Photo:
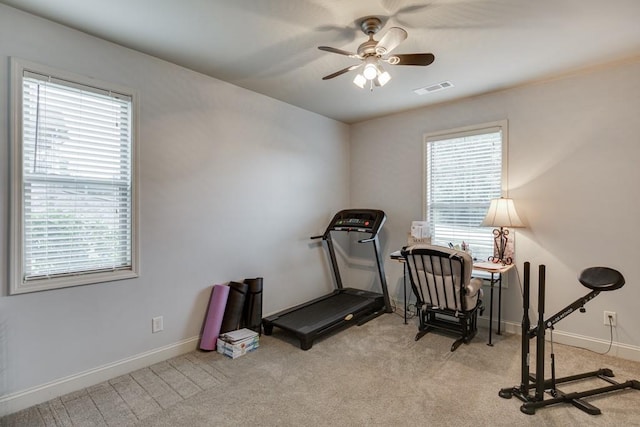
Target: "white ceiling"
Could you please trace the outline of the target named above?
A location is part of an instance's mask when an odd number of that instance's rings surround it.
[[[268,0],[0,0],[3,3],[251,90],[347,123],[351,123],[395,112],[479,94],[554,76],[578,69],[640,55],[640,0]],[[350,57],[319,51],[316,46],[325,45],[353,52],[366,38],[359,28],[361,18],[372,15],[380,17],[387,23],[375,38],[379,39],[391,26],[400,26],[410,35],[393,53],[433,52],[436,59],[431,66],[385,66],[393,78],[387,85],[372,92],[355,86],[352,82],[354,71],[326,81],[320,78],[358,62]],[[450,80],[454,88],[419,96],[412,90]]]

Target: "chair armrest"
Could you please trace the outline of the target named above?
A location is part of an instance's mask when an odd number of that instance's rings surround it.
[[[469,283],[466,287],[467,293],[467,295],[472,297],[475,296],[482,287],[483,283],[483,280],[479,278],[472,278]]]

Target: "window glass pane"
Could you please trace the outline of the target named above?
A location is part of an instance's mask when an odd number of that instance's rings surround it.
[[[485,259],[493,254],[493,238],[491,229],[479,227],[487,212],[491,199],[501,196],[502,157],[502,134],[499,128],[476,133],[469,133],[462,136],[456,135],[449,138],[441,136],[436,140],[426,142],[426,211],[431,230],[433,244],[446,246],[450,243],[460,245],[464,242],[469,245],[474,258]]]
[[[22,81],[22,137],[23,245],[23,272],[25,281],[42,278],[132,268],[132,165],[131,98],[120,95],[111,95],[109,92],[25,72]]]

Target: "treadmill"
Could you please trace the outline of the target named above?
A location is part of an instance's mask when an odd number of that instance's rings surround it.
[[[264,333],[271,336],[274,326],[296,336],[300,341],[301,350],[307,350],[311,348],[315,339],[321,336],[355,324],[361,325],[384,313],[392,312],[378,239],[378,234],[386,219],[385,213],[381,210],[363,209],[347,209],[339,212],[334,216],[323,235],[310,237],[313,239],[323,239],[326,243],[337,288],[331,293],[267,317],[263,319]],[[365,238],[358,240],[361,244],[372,243],[380,281],[381,293],[343,287],[332,239],[332,232],[355,232],[367,234]]]

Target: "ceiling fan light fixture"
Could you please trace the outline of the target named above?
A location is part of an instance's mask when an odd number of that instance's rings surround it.
[[[362,19],[360,27],[363,31],[369,39],[359,45],[356,53],[326,46],[319,46],[318,49],[324,51],[349,57],[360,61],[360,62],[332,73],[322,78],[324,80],[332,79],[346,73],[361,68],[353,80],[354,84],[363,89],[367,86],[373,91],[374,86],[383,86],[390,81],[391,75],[382,68],[382,62],[391,65],[428,66],[435,60],[434,54],[428,53],[394,54],[393,56],[387,56],[407,38],[408,34],[404,29],[397,27],[391,27],[377,42],[373,37],[384,25],[379,17],[371,16]]]
[[[353,82],[355,85],[363,89],[364,89],[367,80],[362,74],[358,73],[354,79]]]
[[[375,79],[378,75],[378,68],[377,61],[374,57],[370,57],[366,59],[366,64],[363,70],[363,75],[367,80],[371,80]]]
[[[386,71],[382,72],[378,75],[378,83],[381,85],[379,86],[383,86],[391,80],[391,78],[390,74]]]

